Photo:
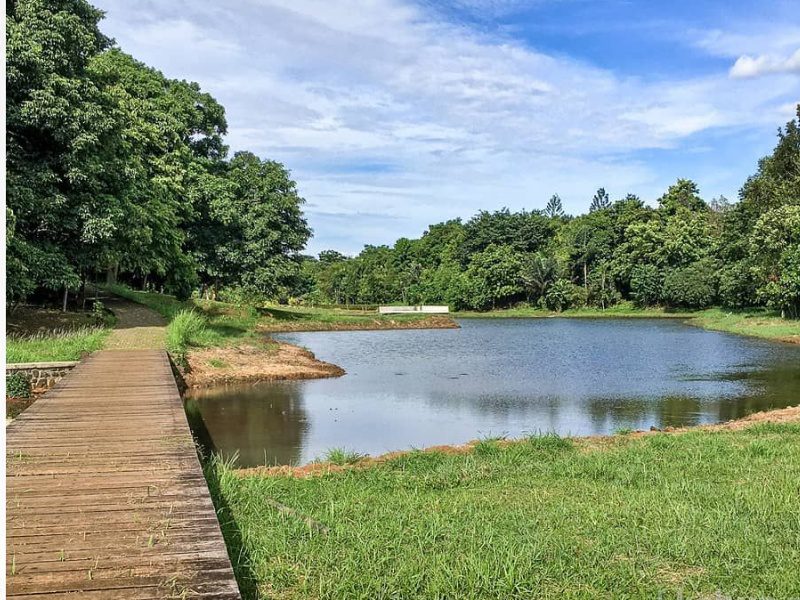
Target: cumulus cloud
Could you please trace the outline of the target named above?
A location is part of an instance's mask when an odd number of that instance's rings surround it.
[[[227,107],[231,149],[248,149],[290,165],[309,203],[308,214],[318,236],[311,249],[318,250],[333,242],[342,250],[357,251],[359,242],[386,243],[401,235],[418,235],[428,223],[493,207],[538,208],[556,191],[563,197],[567,210],[582,211],[598,184],[620,196],[629,191],[654,194],[678,174],[660,174],[635,153],[676,148],[692,136],[714,129],[775,124],[778,112],[798,90],[796,77],[779,74],[768,88],[721,73],[701,76],[626,77],[567,56],[547,54],[520,40],[488,34],[445,20],[440,14],[403,0],[246,0],[233,4],[202,0],[147,1],[97,0],[109,15],[104,27],[129,52],[172,77],[196,80]],[[707,51],[727,51],[734,44],[722,34],[707,38]],[[384,215],[385,221],[364,219],[364,210]],[[349,247],[341,245],[348,229],[353,233]],[[346,165],[378,165],[382,168],[356,169]],[[350,224],[331,215],[353,215]]]
[[[800,47],[793,54],[787,57],[777,57],[773,55],[764,55],[754,56],[744,55],[739,57],[729,71],[730,76],[734,78],[752,78],[768,74],[781,73],[800,73]]]

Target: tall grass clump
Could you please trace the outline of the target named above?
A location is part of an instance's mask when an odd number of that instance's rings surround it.
[[[37,333],[29,336],[11,335],[6,337],[6,359],[8,363],[42,362],[57,361],[69,361],[80,360],[82,355],[100,350],[110,330],[102,327],[86,327],[82,329],[50,331]]]
[[[190,310],[183,310],[178,312],[167,327],[166,332],[166,340],[167,350],[180,362],[185,362],[187,348],[192,345],[198,345],[202,336],[207,332],[207,322],[205,318],[197,312]]]

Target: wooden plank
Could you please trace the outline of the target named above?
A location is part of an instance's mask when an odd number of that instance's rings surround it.
[[[99,352],[82,362],[7,428],[6,595],[10,598],[156,599],[178,597],[236,599],[240,596],[166,352],[152,350]]]

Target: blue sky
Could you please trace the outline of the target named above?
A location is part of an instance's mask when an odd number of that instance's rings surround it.
[[[648,0],[416,0],[239,0],[235,3],[210,0],[101,0],[94,2],[108,13],[102,27],[126,51],[170,77],[196,81],[226,106],[231,150],[248,149],[289,166],[307,203],[305,210],[315,234],[308,252],[332,248],[355,254],[365,244],[390,244],[400,236],[418,237],[429,224],[455,217],[467,218],[482,208],[541,209],[553,193],[560,194],[569,213],[585,212],[595,189],[603,185],[614,199],[633,192],[652,203],[678,176],[695,179],[707,200],[723,194],[734,200],[744,179],[754,171],[757,159],[774,147],[776,128],[790,119],[800,98],[800,12],[796,1]]]

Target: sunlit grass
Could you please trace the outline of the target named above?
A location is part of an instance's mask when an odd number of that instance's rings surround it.
[[[85,327],[85,328],[60,331],[51,331],[38,333],[30,336],[20,336],[10,335],[6,337],[6,359],[8,363],[45,362],[56,361],[71,361],[78,360],[84,355],[101,349],[110,331],[109,329],[100,327]]]
[[[797,491],[800,486],[800,426],[794,424],[754,426],[745,430],[615,437],[601,444],[546,435],[511,444],[486,439],[468,453],[413,452],[374,466],[307,478],[239,476],[228,466],[216,464],[209,474],[225,536],[245,597],[338,598],[651,598],[737,597],[792,597],[800,595],[796,566],[800,561],[800,522],[797,518]],[[274,509],[276,501],[328,527],[324,535]]]

